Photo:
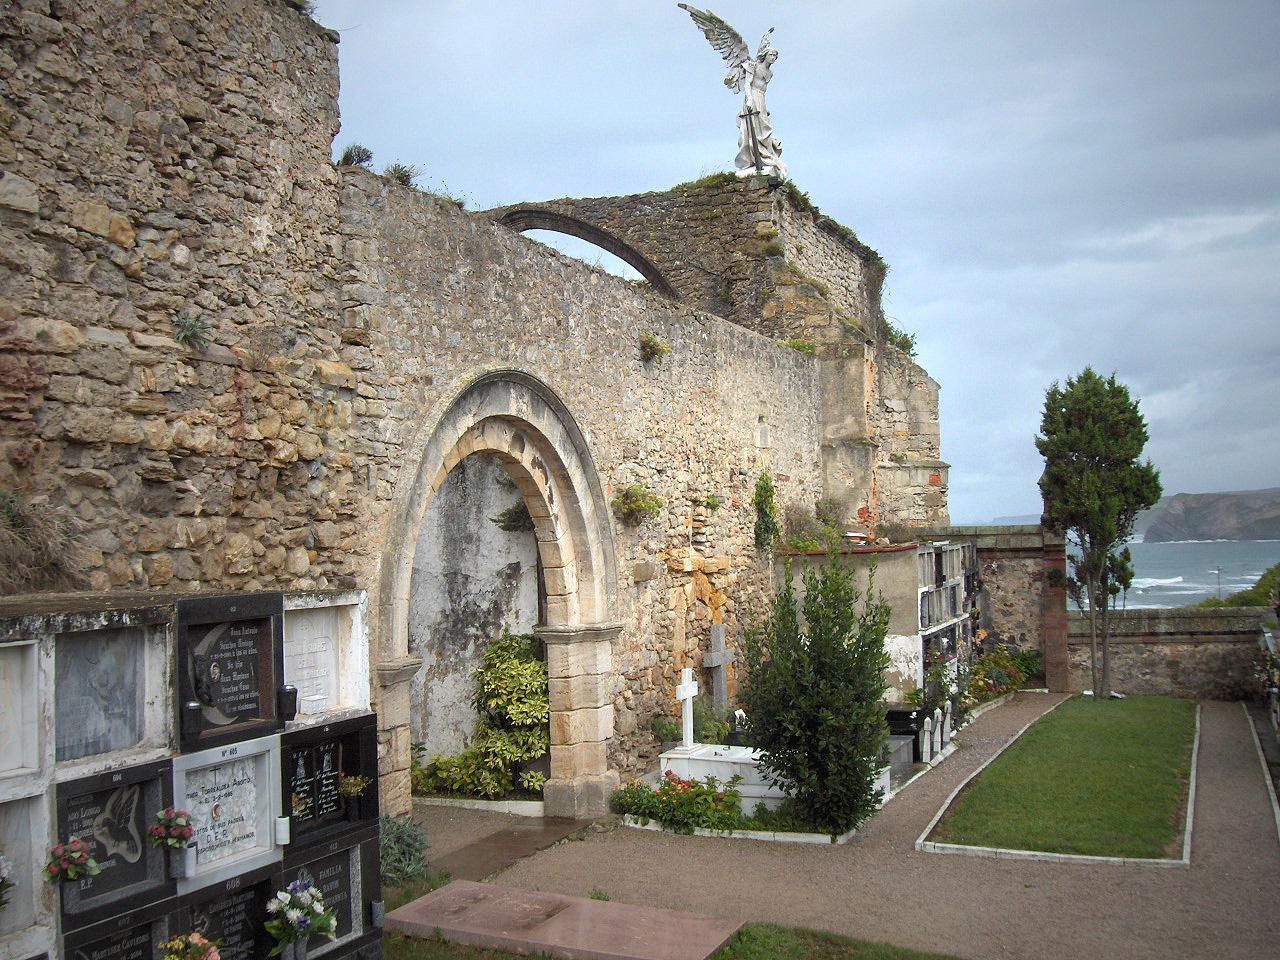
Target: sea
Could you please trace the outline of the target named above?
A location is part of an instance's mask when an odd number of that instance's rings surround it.
[[[1165,608],[1189,606],[1211,597],[1224,597],[1252,586],[1266,569],[1280,562],[1280,540],[1243,541],[1213,540],[1214,541],[1133,542],[1129,544],[1135,571],[1133,586],[1124,599],[1125,607]]]

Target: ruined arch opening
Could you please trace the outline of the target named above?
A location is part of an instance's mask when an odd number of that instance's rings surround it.
[[[383,727],[405,731],[390,737],[396,749],[408,750],[409,739],[424,728],[413,719],[411,701],[427,702],[439,693],[442,711],[459,710],[475,667],[453,670],[450,689],[434,689],[441,658],[419,654],[423,623],[413,609],[430,580],[418,573],[436,562],[436,572],[465,565],[466,549],[441,566],[439,542],[449,532],[432,528],[449,506],[460,507],[457,486],[489,483],[482,496],[476,488],[457,521],[471,526],[494,505],[522,503],[530,516],[532,542],[517,538],[487,564],[491,572],[514,564],[499,592],[507,600],[489,608],[490,622],[470,632],[480,644],[503,618],[522,625],[536,619],[535,631],[545,642],[551,701],[551,748],[547,791],[548,815],[585,815],[600,811],[618,777],[607,769],[606,753],[613,730],[611,688],[616,572],[608,508],[586,441],[567,409],[543,383],[524,374],[504,370],[477,379],[454,400],[420,442],[417,472],[400,497],[383,572],[383,643],[379,659]],[[533,558],[538,600],[536,613],[530,606],[529,560]],[[472,605],[449,601],[448,608],[466,617]],[[466,577],[455,577],[458,588],[466,589]],[[485,573],[472,563],[469,576]],[[513,491],[497,478],[509,476]],[[478,522],[494,526],[486,515]],[[421,589],[415,596],[415,572]]]
[[[517,232],[546,231],[567,235],[594,245],[629,265],[658,292],[671,299],[678,299],[676,292],[655,264],[639,251],[617,236],[593,224],[559,212],[543,208],[525,206],[507,210],[496,221]]]

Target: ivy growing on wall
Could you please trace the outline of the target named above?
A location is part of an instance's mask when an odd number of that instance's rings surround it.
[[[756,519],[754,533],[756,546],[762,550],[770,549],[779,537],[778,508],[776,500],[776,489],[768,472],[762,472],[756,483],[752,501],[756,511]]]

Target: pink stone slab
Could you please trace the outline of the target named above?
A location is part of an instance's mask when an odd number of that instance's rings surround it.
[[[467,881],[455,881],[386,915],[386,930],[431,939],[439,935],[460,943],[519,952],[542,952],[574,960],[703,960],[722,946],[742,924],[696,914],[553,894]]]

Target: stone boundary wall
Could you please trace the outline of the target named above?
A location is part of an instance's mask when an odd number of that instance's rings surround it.
[[[1260,695],[1251,667],[1258,653],[1262,620],[1270,611],[1260,608],[1195,608],[1118,610],[1111,613],[1111,666],[1113,690],[1133,694],[1156,694],[1200,699],[1251,700]],[[1087,612],[1072,612],[1069,617],[1070,690],[1078,691],[1092,686],[1089,653],[1089,626]]]
[[[1009,526],[955,526],[930,530],[930,536],[972,542],[976,547],[983,587],[980,597],[981,627],[989,632],[985,643],[1025,650],[1040,650],[1044,657],[1047,684],[1052,691],[1070,690],[1068,673],[1065,540],[1062,536],[1037,525],[1013,525]]]

